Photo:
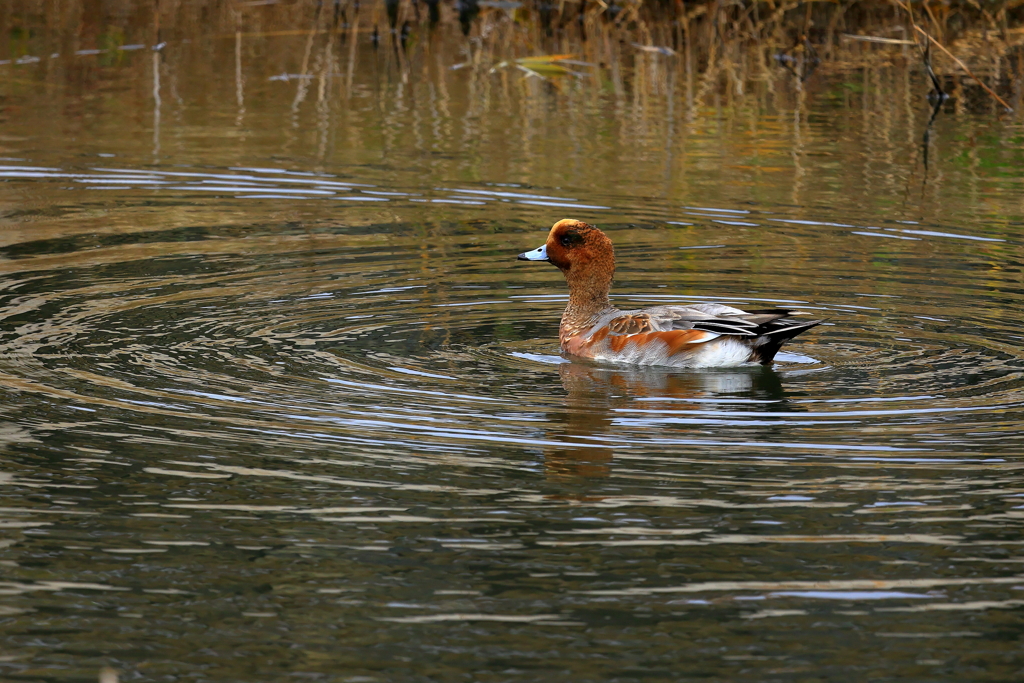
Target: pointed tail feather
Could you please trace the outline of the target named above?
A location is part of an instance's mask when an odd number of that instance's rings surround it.
[[[809,320],[791,317],[782,317],[771,321],[762,328],[762,333],[754,342],[751,359],[764,364],[770,363],[785,342],[795,337],[803,332],[820,324],[824,320]]]

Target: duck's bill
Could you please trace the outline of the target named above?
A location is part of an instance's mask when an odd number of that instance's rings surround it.
[[[541,261],[549,261],[545,244],[537,249],[519,254],[517,258],[518,260]]]

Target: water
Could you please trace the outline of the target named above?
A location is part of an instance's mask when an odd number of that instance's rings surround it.
[[[681,64],[647,53],[606,79],[545,83],[512,71],[449,67],[465,58],[458,34],[401,62],[364,39],[353,47],[292,36],[207,38],[126,52],[114,61],[90,54],[3,66],[0,190],[0,571],[1,676],[9,680],[90,681],[108,664],[126,680],[758,680],[1015,681],[1022,667],[1024,466],[1021,257],[1020,122],[958,101],[941,112],[923,148],[929,113],[916,63],[824,70],[800,87],[781,69],[766,83],[689,92]],[[797,308],[829,321],[788,345],[773,368],[678,372],[571,364],[557,356],[557,323],[567,293],[556,269],[514,261],[563,216],[596,222],[615,241],[620,266],[613,295],[620,306],[701,301]],[[298,79],[305,53],[322,75]]]

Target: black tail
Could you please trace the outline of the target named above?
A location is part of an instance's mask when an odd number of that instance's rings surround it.
[[[759,325],[757,330],[758,336],[752,340],[752,351],[751,360],[766,364],[771,363],[777,353],[784,343],[807,330],[819,325],[824,320],[809,320],[789,315],[788,311],[783,313],[772,311],[775,316]],[[764,315],[769,312],[751,312],[757,315]]]

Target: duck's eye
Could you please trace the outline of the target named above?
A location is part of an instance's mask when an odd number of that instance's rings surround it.
[[[560,236],[559,241],[562,247],[567,248],[583,243],[583,237],[578,233],[573,231],[569,231]]]

